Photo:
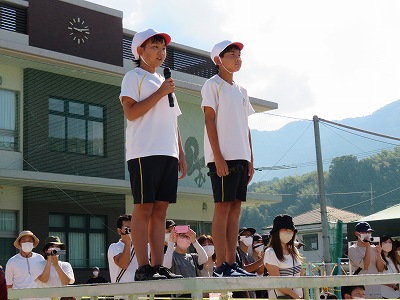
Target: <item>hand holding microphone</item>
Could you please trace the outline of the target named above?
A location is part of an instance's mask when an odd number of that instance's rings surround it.
[[[164,69],[164,75],[165,79],[167,79],[171,78],[171,72],[169,68],[168,67]],[[168,95],[169,105],[170,107],[174,107],[174,101],[172,93],[169,93]]]

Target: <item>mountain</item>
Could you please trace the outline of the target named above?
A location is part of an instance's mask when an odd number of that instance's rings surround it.
[[[291,166],[289,169],[255,171],[254,181],[267,181],[276,177],[280,178],[291,175],[298,176],[316,170],[316,158],[314,128],[313,121],[294,121],[275,131],[265,131],[251,130],[253,146],[254,162],[254,167]],[[330,124],[320,120],[319,124],[322,156],[324,171],[328,171],[330,162],[335,157],[346,155],[355,155],[358,159],[362,159],[387,149],[391,149],[395,146],[400,145],[400,141],[380,137]],[[384,135],[400,138],[400,99],[381,108],[368,116],[345,119],[333,122]]]

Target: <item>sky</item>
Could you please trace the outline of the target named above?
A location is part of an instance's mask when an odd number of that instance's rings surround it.
[[[259,113],[250,117],[250,129],[271,131],[276,130],[288,123],[300,119],[311,120],[314,115],[329,120],[338,120],[369,115],[385,105],[400,99],[400,1],[396,0],[252,0],[202,0],[198,1],[186,0],[89,0],[95,3],[123,11],[123,27],[137,32],[151,28],[168,33],[174,42],[210,52],[214,44],[223,40],[239,41],[244,44],[242,55],[243,62],[241,70],[233,76],[235,81],[247,89],[250,96],[278,103],[278,109],[264,113]]]

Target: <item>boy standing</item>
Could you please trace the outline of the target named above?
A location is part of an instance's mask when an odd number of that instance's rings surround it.
[[[246,90],[235,83],[233,79],[233,73],[240,70],[242,62],[240,55],[243,47],[242,43],[225,40],[215,45],[211,52],[211,58],[218,67],[219,73],[206,81],[202,89],[202,106],[205,116],[204,153],[207,166],[210,170],[215,206],[212,228],[212,232],[217,260],[217,267],[213,276],[245,276],[249,274],[236,264],[236,255],[237,235],[239,228],[239,221],[241,206],[241,201],[246,201],[247,185],[251,180],[254,173],[250,131],[248,125],[248,116],[252,114],[254,110],[250,103]]]
[[[120,98],[127,121],[126,138],[126,156],[134,201],[134,207],[132,219],[136,227],[132,232],[132,239],[139,267],[135,275],[135,281],[174,278],[172,274],[162,267],[166,214],[169,203],[176,203],[177,191],[178,171],[182,172],[179,180],[186,175],[186,163],[179,132],[177,118],[181,112],[174,96],[175,103],[174,107],[169,107],[168,95],[174,92],[175,86],[172,78],[166,79],[156,72],[156,68],[160,67],[166,58],[166,46],[170,43],[171,39],[167,33],[160,33],[152,29],[149,29],[135,34],[131,46],[137,67],[126,74],[122,82]],[[148,255],[148,241],[150,245],[151,264]]]

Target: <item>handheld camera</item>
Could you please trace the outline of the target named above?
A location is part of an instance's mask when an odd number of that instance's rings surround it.
[[[188,232],[190,228],[190,225],[179,225],[175,226],[175,232],[178,234],[182,234],[180,233],[184,234]]]
[[[52,249],[54,250],[49,250],[47,253],[47,254],[52,256],[59,255],[66,255],[66,250],[60,250]]]

